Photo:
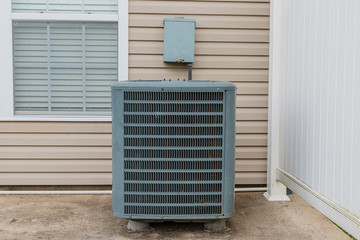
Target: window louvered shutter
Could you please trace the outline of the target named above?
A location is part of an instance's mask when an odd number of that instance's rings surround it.
[[[110,85],[117,80],[117,23],[82,23],[54,22],[50,23],[40,22],[14,22],[13,30],[14,42],[14,81],[15,111],[74,111],[78,112],[95,111],[110,111],[111,105]]]
[[[90,13],[94,14],[97,13],[106,14],[117,13],[117,0],[12,0],[12,8],[13,12],[19,12],[38,13],[42,12],[55,13]]]

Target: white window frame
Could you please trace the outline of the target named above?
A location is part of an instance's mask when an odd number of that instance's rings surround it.
[[[13,57],[12,34],[12,21],[60,21],[83,22],[118,22],[118,81],[123,81],[128,79],[128,0],[118,0],[118,14],[67,14],[45,13],[12,13],[11,0],[0,1],[0,31],[1,35],[0,42],[0,48],[2,52],[0,55],[0,121],[111,121],[111,116],[87,115],[75,115],[71,113],[64,115],[14,115],[14,100],[13,77]]]

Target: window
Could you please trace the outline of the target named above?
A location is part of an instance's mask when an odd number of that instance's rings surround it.
[[[96,119],[96,116],[109,116],[111,111],[111,86],[114,81],[127,79],[128,70],[127,55],[128,16],[127,1],[116,0],[12,0],[11,7],[7,0],[0,4],[0,16],[9,18],[0,24],[0,29],[6,36],[0,42],[1,49],[10,45],[11,51],[7,47],[4,55],[0,57],[0,62],[5,64],[0,66],[1,72],[5,72],[5,78],[0,89],[0,120],[25,119],[53,119],[66,118],[74,120],[77,116],[82,120],[91,119]]]

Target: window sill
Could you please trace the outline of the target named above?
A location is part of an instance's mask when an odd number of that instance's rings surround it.
[[[88,116],[90,115],[82,116],[78,116],[74,115],[74,116],[53,115],[50,116],[48,115],[15,115],[17,116],[1,117],[0,118],[0,122],[3,121],[43,121],[64,122],[111,122],[113,117],[109,116]]]

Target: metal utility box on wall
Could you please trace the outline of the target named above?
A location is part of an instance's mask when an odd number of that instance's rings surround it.
[[[194,62],[195,35],[195,27],[196,23],[195,19],[169,18],[164,18],[164,49],[163,54],[164,58],[164,62],[177,62],[190,63]]]
[[[206,220],[232,217],[234,210],[235,128],[235,110],[236,88],[233,83],[209,81],[155,80],[153,81],[128,81],[115,83],[112,88],[113,168],[113,213],[116,217],[133,219],[190,220]]]

